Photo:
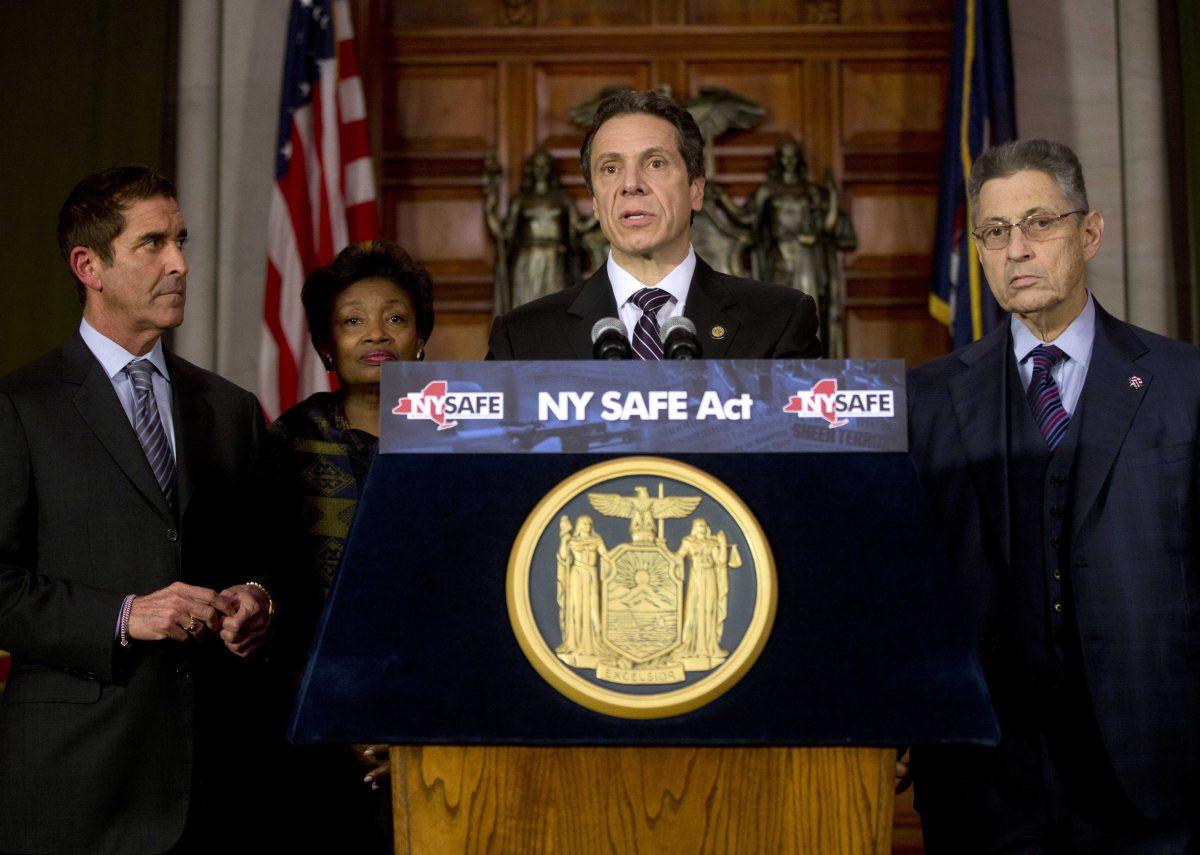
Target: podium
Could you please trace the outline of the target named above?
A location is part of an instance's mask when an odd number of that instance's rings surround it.
[[[388,742],[391,750],[397,852],[890,852],[895,748],[918,743],[995,743],[998,731],[973,643],[958,619],[951,578],[906,450],[903,368],[899,362],[707,362],[689,363],[395,363],[385,366],[383,433],[333,590],[317,631],[292,724],[293,742]],[[721,487],[707,490],[654,473],[562,491],[597,465],[629,456],[693,469]],[[590,625],[598,636],[572,640],[569,578],[598,578]],[[635,706],[699,691],[734,674],[699,703],[647,711]],[[709,576],[727,586],[716,610],[694,605]],[[697,636],[717,632],[722,656],[697,657]],[[657,531],[624,503],[655,501]],[[648,570],[617,585],[630,555]],[[757,643],[751,637],[770,595],[771,618]],[[633,613],[646,637],[622,635]],[[607,699],[629,695],[632,714]],[[774,586],[746,587],[769,571]],[[678,500],[696,494],[688,519]],[[755,526],[770,552],[756,550]],[[733,505],[749,509],[749,526]]]
[[[652,748],[594,747],[558,748],[405,746],[391,748],[396,852],[615,853],[890,853],[895,750],[857,747]]]

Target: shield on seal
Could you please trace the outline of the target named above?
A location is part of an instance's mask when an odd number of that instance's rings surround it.
[[[612,549],[602,563],[601,614],[601,635],[607,645],[635,663],[641,663],[662,657],[680,644],[683,604],[683,562],[662,544],[638,544],[624,543]]]

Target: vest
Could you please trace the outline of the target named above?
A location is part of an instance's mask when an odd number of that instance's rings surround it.
[[[1007,419],[1011,554],[1006,619],[999,652],[1008,680],[1016,687],[1038,692],[1058,690],[1067,667],[1075,674],[1082,673],[1068,572],[1071,509],[1069,505],[1073,462],[1082,414],[1078,409],[1058,449],[1052,453],[1047,446],[1026,399],[1015,359],[1007,360]]]
[[[1059,773],[1069,775],[1068,788],[1085,801],[1123,811],[1129,804],[1113,771],[1093,713],[1085,674],[1069,568],[1073,463],[1085,413],[1078,405],[1063,440],[1053,454],[1048,449],[1026,399],[1015,360],[1010,357],[1006,371],[1011,558],[1005,614],[996,657],[998,667],[990,674],[989,684],[1002,732],[1031,734],[1044,733],[1049,738]]]

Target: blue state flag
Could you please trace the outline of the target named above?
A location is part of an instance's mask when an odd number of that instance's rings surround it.
[[[948,328],[956,348],[982,337],[999,323],[1003,315],[982,278],[976,246],[970,235],[974,224],[966,189],[973,161],[987,147],[1015,139],[1016,129],[1010,35],[1006,0],[956,0],[937,221],[929,303],[931,314]]]

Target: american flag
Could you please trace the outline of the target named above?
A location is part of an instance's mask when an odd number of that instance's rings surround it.
[[[305,275],[314,268],[328,264],[344,246],[377,237],[379,226],[362,82],[358,70],[348,0],[293,0],[289,21],[275,170],[276,179],[269,215],[268,257],[259,372],[260,401],[272,419],[309,394],[330,388],[327,377],[309,341],[300,295]]]

